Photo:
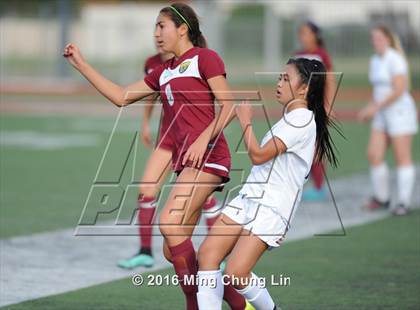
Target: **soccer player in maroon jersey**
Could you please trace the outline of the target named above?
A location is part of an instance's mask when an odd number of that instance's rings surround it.
[[[150,267],[154,266],[154,259],[152,251],[153,221],[156,211],[156,199],[163,182],[167,177],[171,169],[170,164],[172,156],[173,143],[170,137],[166,133],[170,125],[171,120],[166,114],[162,113],[159,134],[155,148],[145,166],[145,168],[139,189],[139,194],[137,202],[138,206],[138,216],[140,243],[140,248],[137,254],[127,259],[120,260],[117,265],[122,268],[129,269],[141,266]],[[152,142],[150,126],[150,120],[155,101],[159,98],[157,93],[148,97],[143,112],[143,118],[141,134],[141,138],[144,145],[150,149],[152,146]],[[167,53],[158,47],[158,53],[146,59],[144,67],[144,74],[150,74],[157,67],[173,57],[173,54]],[[208,230],[216,220],[220,212],[217,208],[217,199],[211,195],[207,200],[203,206],[203,210],[208,212],[203,214],[205,217]]]
[[[308,21],[299,26],[298,38],[301,45],[302,49],[296,52],[295,55],[301,58],[314,59],[322,62],[326,68],[327,72],[331,72],[333,68],[330,56],[325,48],[324,42],[320,28],[315,23]],[[327,192],[325,188],[325,164],[317,161],[313,163],[311,170],[311,176],[314,184],[314,188],[306,189],[302,195],[303,200],[312,201],[321,201],[327,199]],[[327,73],[326,78],[325,90],[326,94],[325,99],[325,108],[328,114],[330,113],[335,95],[336,86],[334,75]]]
[[[229,180],[230,152],[222,130],[234,118],[233,99],[226,81],[223,61],[214,51],[207,49],[204,37],[201,33],[197,16],[190,6],[180,3],[176,3],[161,10],[156,22],[155,35],[159,49],[175,54],[173,58],[156,68],[142,80],[136,82],[126,87],[122,87],[107,79],[86,62],[77,46],[69,43],[64,50],[64,57],[103,95],[117,106],[126,106],[160,90],[164,113],[173,119],[166,134],[170,135],[174,146],[172,153],[172,163],[175,171],[178,175],[160,217],[160,230],[164,237],[164,253],[166,258],[172,262],[185,296],[187,309],[198,309],[197,298],[197,283],[187,283],[184,278],[197,275],[197,265],[196,254],[191,240],[191,236],[201,213],[201,207],[209,196],[216,190],[221,190],[223,184]],[[245,299],[231,286],[226,286],[224,290],[224,298],[233,309],[244,309],[246,305]],[[214,103],[215,98],[220,106],[220,111],[216,114]]]

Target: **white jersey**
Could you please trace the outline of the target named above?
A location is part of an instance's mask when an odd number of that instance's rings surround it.
[[[297,205],[300,199],[303,186],[307,179],[310,171],[315,151],[316,133],[316,126],[313,112],[304,108],[298,108],[289,112],[267,132],[262,141],[261,147],[274,137],[278,137],[286,145],[287,149],[285,153],[279,155],[267,162],[260,165],[253,166],[245,184],[240,191],[240,194],[261,204],[274,208],[281,215],[286,218],[290,218],[295,205]]]
[[[406,61],[402,55],[399,52],[392,48],[388,48],[383,55],[376,54],[372,57],[370,62],[369,79],[373,87],[373,98],[375,102],[379,102],[383,100],[392,93],[393,88],[392,81],[393,77],[397,75],[403,75],[407,76],[408,72],[408,66]],[[413,101],[407,89],[394,103],[403,102],[409,102]]]
[[[386,107],[380,110],[374,117],[372,121],[372,127],[378,130],[383,131],[391,136],[407,135],[416,133],[418,129],[416,107],[413,99],[407,89],[396,100]],[[399,52],[392,48],[388,48],[383,55],[375,55],[371,58],[369,76],[370,81],[373,87],[373,100],[378,103],[382,101],[392,93],[393,89],[392,80],[395,75],[408,75],[408,66],[406,60]]]

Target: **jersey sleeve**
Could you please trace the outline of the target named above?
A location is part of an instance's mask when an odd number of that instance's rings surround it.
[[[311,119],[307,116],[300,116],[294,115],[287,117],[283,117],[278,123],[272,130],[273,136],[277,137],[286,145],[288,152],[306,138],[307,132],[310,128]]]
[[[152,89],[156,91],[160,90],[160,86],[159,81],[161,75],[164,69],[164,64],[160,65],[156,68],[150,73],[145,76],[144,80],[147,85]]]
[[[221,75],[226,76],[225,68],[223,60],[220,57],[215,51],[208,49],[202,49],[199,55],[199,68],[200,74],[205,81],[213,77]]]
[[[407,63],[404,58],[400,53],[396,52],[395,52],[393,53],[392,53],[388,63],[390,72],[392,76],[401,75],[406,75],[408,71],[408,68]]]
[[[147,75],[148,73],[149,68],[150,64],[150,58],[149,58],[145,61],[144,66],[144,74]]]
[[[332,71],[333,67],[333,66],[330,55],[328,53],[325,49],[323,49],[321,55],[321,57],[327,71]]]

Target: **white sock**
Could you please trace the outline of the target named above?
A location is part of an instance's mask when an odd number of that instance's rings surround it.
[[[403,166],[397,168],[397,175],[398,197],[398,203],[408,207],[410,204],[412,193],[414,187],[415,179],[415,169],[413,165]]]
[[[221,310],[223,301],[224,287],[222,281],[222,274],[221,270],[213,270],[209,271],[198,271],[198,290],[197,297],[198,305],[200,310]]]
[[[387,166],[384,162],[379,165],[375,166],[371,166],[370,171],[371,180],[373,188],[374,197],[381,202],[385,202],[389,201],[390,197],[389,188],[389,171]]]
[[[254,306],[256,310],[274,310],[275,305],[267,289],[257,284],[263,282],[258,281],[258,277],[252,272],[252,277],[250,282],[246,288],[242,289],[237,291],[246,298],[248,302]]]

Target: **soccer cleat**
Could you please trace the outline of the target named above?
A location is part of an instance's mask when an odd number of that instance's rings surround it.
[[[406,215],[409,211],[409,209],[405,206],[402,204],[397,205],[392,211],[392,214],[396,216],[401,216]]]
[[[152,267],[154,264],[154,260],[153,256],[145,254],[138,254],[128,259],[122,260],[119,261],[117,265],[122,268],[127,269],[132,269],[138,267]]]
[[[370,202],[368,203],[366,207],[370,210],[374,210],[384,208],[388,208],[390,203],[388,202],[390,201],[382,202],[380,201],[375,198],[371,198]]]
[[[245,302],[246,300],[246,305],[244,310],[256,310],[255,307],[253,307],[246,299]]]
[[[325,187],[318,189],[311,187],[311,188],[304,190],[303,194],[302,195],[302,199],[303,201],[314,202],[325,201],[327,198],[327,192],[325,188]]]
[[[273,309],[274,310],[281,310],[280,306],[276,305],[275,305]]]

